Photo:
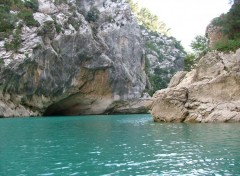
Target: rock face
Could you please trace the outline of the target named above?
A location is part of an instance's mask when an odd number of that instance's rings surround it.
[[[50,0],[39,0],[39,8],[38,12],[34,13],[34,18],[40,23],[40,27],[30,27],[23,25],[21,33],[21,47],[15,52],[5,50],[4,45],[7,39],[0,41],[0,56],[3,60],[4,64],[1,65],[0,76],[0,116],[22,116],[51,115],[64,115],[97,114],[108,113],[115,102],[123,102],[140,98],[146,86],[146,78],[144,67],[143,48],[144,48],[140,29],[127,3],[117,0],[102,0],[98,1],[80,0],[68,0],[63,3],[54,3]],[[21,113],[13,108],[21,108]]]
[[[209,24],[206,31],[206,35],[209,40],[209,47],[212,49],[214,49],[216,44],[219,42],[224,41],[228,39],[228,36],[223,33],[222,31],[222,27],[213,25],[214,24],[210,24],[210,26]]]
[[[197,68],[188,73],[184,72],[180,72],[174,76],[168,88],[158,91],[154,95],[154,101],[151,108],[154,121],[161,122],[240,122],[240,49],[235,53],[225,54],[214,51],[207,54],[199,61]]]
[[[151,86],[148,87],[149,90],[154,92],[159,89],[166,88],[172,76],[178,71],[182,70],[183,68],[184,62],[184,58],[186,54],[183,48],[180,43],[174,37],[170,37],[154,32],[152,32],[142,27],[142,34],[144,42],[145,48],[145,57],[146,69],[146,73],[149,79]]]

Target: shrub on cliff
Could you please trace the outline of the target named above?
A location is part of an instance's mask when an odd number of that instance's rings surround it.
[[[10,5],[11,5],[9,1],[5,0],[1,0],[0,3],[0,17],[1,15],[0,22],[0,32],[3,33],[12,31],[14,29],[14,25],[16,21],[16,17],[15,15],[10,13]]]
[[[37,11],[39,6],[38,1],[39,0],[27,0],[24,2],[24,6],[28,8],[33,10],[33,12],[36,12]]]
[[[33,14],[32,10],[31,10],[27,8],[23,8],[19,13],[18,15],[19,17],[20,18],[25,22],[27,26],[39,26],[39,23],[33,18]]]
[[[1,15],[0,22],[0,32],[1,32],[3,36],[5,32],[5,37],[7,37],[15,27],[15,24],[18,20],[18,18],[22,19],[28,26],[37,26],[39,25],[37,21],[34,20],[33,16],[33,12],[38,10],[38,1],[36,0],[28,0],[24,1],[18,0],[0,0],[0,17]],[[11,11],[14,11],[18,13],[11,13]]]
[[[90,21],[94,22],[98,20],[99,19],[100,11],[96,8],[95,7],[91,8],[87,13],[86,15],[86,19],[88,22],[92,22]]]
[[[240,4],[236,3],[238,4],[234,4],[227,14],[224,14],[219,17],[214,19],[212,22],[213,25],[219,26],[222,28],[222,32],[228,37],[228,40],[224,40],[217,42],[214,49],[226,52],[233,51],[234,51],[240,47],[240,8]]]
[[[236,51],[239,47],[240,49],[240,40],[228,40],[224,41],[225,40],[221,41],[217,43],[216,42],[215,49],[217,50],[225,52]]]
[[[240,39],[240,19],[239,21],[240,17],[240,4],[235,4],[237,5],[233,5],[233,6],[227,14],[224,21],[223,26],[224,31],[229,37],[229,39]]]
[[[36,12],[38,9],[38,0],[24,0],[26,1],[18,0],[0,0],[0,17],[1,15],[0,22],[0,40],[5,40],[5,38],[8,38],[5,43],[4,46],[6,50],[12,50],[16,52],[18,49],[21,43],[21,34],[22,22],[26,24],[28,26],[39,26],[39,24],[33,17],[33,12]]]
[[[7,50],[13,50],[14,52],[18,52],[17,51],[19,48],[21,44],[21,37],[20,35],[21,31],[20,31],[22,26],[21,25],[20,23],[17,27],[17,28],[14,32],[12,36],[12,39],[5,42],[4,44],[4,48]]]

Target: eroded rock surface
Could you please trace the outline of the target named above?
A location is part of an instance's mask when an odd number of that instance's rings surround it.
[[[67,0],[66,3],[55,3],[49,0],[39,0],[39,8],[38,12],[34,13],[34,18],[40,23],[40,27],[29,27],[24,25],[21,32],[21,45],[16,52],[12,51],[6,51],[3,44],[8,40],[0,41],[0,56],[3,61],[0,72],[0,92],[1,102],[0,116],[6,117],[11,116],[58,115],[101,114],[111,108],[114,102],[131,100],[140,98],[146,86],[146,76],[144,70],[143,47],[143,43],[140,29],[127,3],[120,1],[114,1],[108,0],[104,1],[72,0]],[[13,109],[19,107],[23,113]],[[11,95],[10,99],[5,98],[9,95]]]
[[[158,91],[154,94],[154,101],[151,108],[154,121],[161,122],[161,121],[166,122],[240,122],[240,49],[235,53],[225,54],[214,51],[207,54],[199,61],[197,68],[186,74],[182,72],[175,75],[172,79],[170,86],[166,89]]]

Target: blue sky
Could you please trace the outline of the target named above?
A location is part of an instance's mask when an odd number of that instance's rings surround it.
[[[169,28],[171,28],[170,33],[179,40],[180,40],[182,44],[186,49],[186,50],[190,50],[189,45],[196,35],[205,35],[205,29],[212,19],[218,16],[223,13],[227,12],[231,6],[229,3],[229,0],[134,0],[135,2],[138,1],[140,5],[146,7],[155,14],[159,16],[160,19],[166,23]]]

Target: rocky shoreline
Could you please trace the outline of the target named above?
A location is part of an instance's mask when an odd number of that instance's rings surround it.
[[[160,90],[155,93],[153,97],[153,104],[151,108],[151,113],[155,122],[240,122],[240,48],[234,53],[226,54],[215,51],[210,52],[201,59],[195,69],[190,72],[179,72],[173,77],[167,89]]]

